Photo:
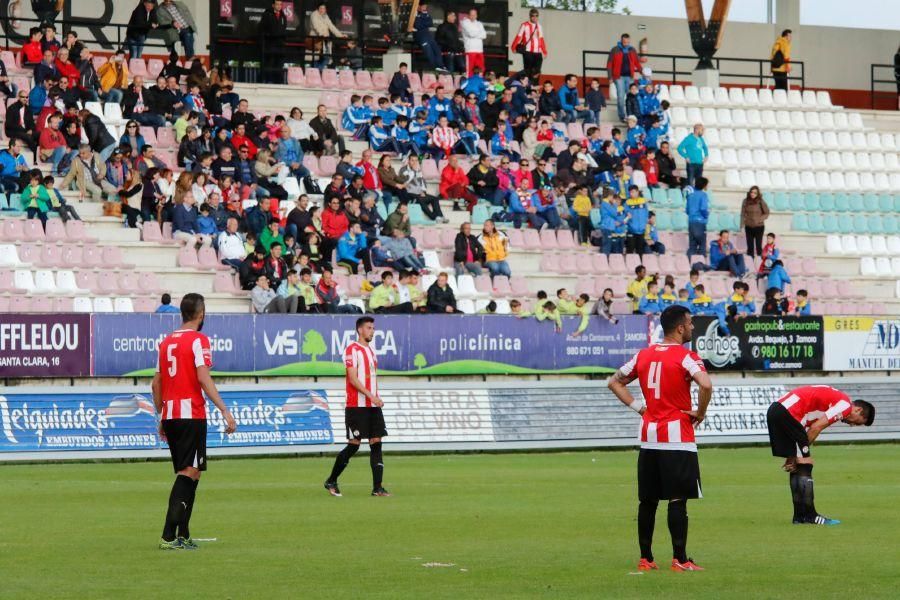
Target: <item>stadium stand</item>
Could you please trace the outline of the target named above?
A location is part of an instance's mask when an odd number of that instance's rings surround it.
[[[738,251],[746,251],[746,241],[739,230],[741,200],[747,188],[758,184],[772,211],[765,229],[777,233],[783,260],[793,280],[784,291],[809,290],[815,313],[896,314],[900,309],[900,192],[900,132],[889,129],[893,124],[833,105],[826,92],[661,85],[657,97],[670,102],[671,144],[676,147],[695,123],[703,123],[710,151],[706,169],[712,206],[708,232],[729,229]],[[83,199],[81,193],[66,188],[61,195],[81,216],[64,224],[51,215],[45,232],[38,221],[24,218],[21,191],[1,194],[2,222],[0,234],[0,311],[152,311],[159,293],[169,291],[176,298],[190,290],[206,294],[211,312],[248,312],[251,304],[237,273],[222,264],[212,248],[186,246],[174,240],[171,223],[152,220],[128,228],[126,216],[109,216],[102,203]],[[510,299],[522,300],[529,309],[536,291],[564,289],[596,299],[608,287],[614,291],[616,311],[630,312],[623,294],[641,260],[651,274],[673,275],[680,289],[697,257],[688,257],[687,219],[681,190],[641,189],[656,214],[659,237],[668,253],[606,257],[594,246],[582,245],[570,229],[514,229],[509,223],[498,223],[510,240],[508,263],[513,276],[454,275],[453,242],[462,223],[471,222],[475,234],[497,208],[481,200],[470,212],[453,210],[454,201],[440,200],[447,223],[429,219],[417,203],[410,206],[409,219],[427,270],[421,284],[425,290],[436,272],[446,271],[464,312],[482,311],[493,298],[500,313],[508,312]],[[322,104],[332,122],[339,125],[353,95],[385,96],[390,73],[289,67],[286,85],[238,85],[234,88],[256,117],[289,115],[293,106],[312,116]],[[337,157],[306,152],[301,166],[281,182],[287,198],[278,208],[281,224],[301,192],[307,192],[313,205],[323,206],[323,195],[309,189],[313,179],[325,190],[337,167]],[[374,268],[362,277],[338,267],[335,279],[346,294],[341,304],[363,308],[373,285],[378,285],[381,269]],[[140,127],[144,142],[152,145],[162,165],[180,176],[175,128]],[[115,141],[126,135],[126,120],[118,104],[86,102],[83,107],[97,116]],[[409,74],[417,100],[440,84],[453,91],[462,83],[458,77]],[[554,151],[562,152],[568,139],[583,140],[589,127],[577,123],[555,123]],[[716,302],[730,295],[732,277],[726,272],[708,271],[702,277]],[[422,170],[428,193],[438,197],[438,183],[446,162],[425,157]],[[151,77],[161,69],[160,61],[130,60],[131,74]],[[354,132],[338,126],[356,165],[369,143],[351,139]],[[14,55],[4,51],[2,58],[27,91],[32,83]],[[601,138],[609,138],[616,111],[607,108],[600,114]],[[461,154],[460,165],[467,172],[475,159]],[[383,219],[396,207],[377,204]],[[235,112],[226,104],[220,118],[230,120]],[[751,295],[761,300],[765,290],[761,282]],[[51,163],[38,161],[42,174],[50,173]],[[595,229],[600,221],[596,207],[590,218]],[[404,164],[393,155],[393,169],[399,172]],[[23,149],[29,165],[34,165],[32,152]],[[759,257],[747,266],[759,270]],[[302,166],[313,176],[304,181]],[[254,203],[242,197],[246,209]]]

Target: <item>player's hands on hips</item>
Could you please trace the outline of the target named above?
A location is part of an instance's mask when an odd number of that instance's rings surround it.
[[[703,413],[697,410],[692,410],[688,411],[681,411],[690,417],[692,425],[697,425],[701,423],[705,418],[705,412]]]
[[[226,410],[223,416],[224,416],[226,422],[225,433],[230,435],[236,431],[236,422],[233,416],[230,411]]]
[[[161,440],[167,442],[167,438],[163,427],[163,423],[160,419],[160,421],[158,421],[158,434]]]
[[[372,404],[376,407],[380,408],[384,406],[384,402],[381,398],[377,396],[373,396],[371,399]]]

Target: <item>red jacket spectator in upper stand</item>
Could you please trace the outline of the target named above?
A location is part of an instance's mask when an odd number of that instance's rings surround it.
[[[39,28],[35,27],[30,29],[30,41],[22,46],[22,61],[23,65],[27,65],[34,66],[41,62],[43,58],[43,50],[41,44],[42,33]]]
[[[69,58],[69,49],[64,47],[58,50],[55,61],[55,65],[60,77],[64,76],[69,78],[69,82],[77,82],[80,76],[80,70]]]
[[[469,182],[467,174],[458,164],[458,159],[456,155],[450,155],[447,166],[442,170],[439,187],[439,192],[441,197],[454,200],[454,210],[460,210],[457,200],[461,198],[465,200],[467,209],[470,213],[478,200],[476,196],[468,189]]]
[[[609,56],[607,66],[609,73],[609,79],[616,84],[618,117],[624,123],[626,118],[625,103],[629,88],[635,75],[640,73],[641,69],[640,60],[634,47],[630,45],[630,38],[629,34],[623,34],[618,44],[611,49]]]
[[[646,177],[648,187],[658,187],[659,181],[659,166],[655,157],[655,150],[651,148],[647,148],[645,156],[640,160],[640,166]]]

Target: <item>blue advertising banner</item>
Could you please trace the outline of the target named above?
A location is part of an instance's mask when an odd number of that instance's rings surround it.
[[[374,345],[379,361],[379,373],[385,375],[447,375],[573,373],[601,373],[613,371],[649,342],[650,322],[646,316],[624,316],[615,325],[600,317],[591,317],[584,331],[576,335],[582,319],[575,317],[564,317],[562,330],[557,332],[552,323],[504,316],[400,315],[377,317]],[[211,338],[213,373],[227,375],[294,376],[342,376],[344,372],[342,357],[344,348],[356,338],[355,316],[309,315],[209,315],[202,331]],[[180,324],[176,315],[94,315],[94,374],[98,376],[151,376],[155,370],[159,342]]]
[[[14,452],[89,450],[126,450],[167,448],[158,435],[152,398],[149,393],[122,394],[96,393],[0,394],[0,453]],[[224,435],[224,421],[209,401],[207,411],[209,419],[208,446],[213,448],[243,446],[328,444],[334,441],[326,391],[306,390],[229,391],[221,393],[223,400],[233,413],[239,430],[231,436]]]

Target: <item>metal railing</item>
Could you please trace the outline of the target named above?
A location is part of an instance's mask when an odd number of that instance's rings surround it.
[[[61,44],[65,42],[65,37],[69,31],[76,31],[79,41],[86,45],[98,46],[108,51],[114,51],[124,46],[126,37],[127,23],[100,22],[95,19],[73,17],[68,19],[58,18],[52,23],[59,31],[58,38]],[[36,18],[0,16],[0,34],[3,38],[3,48],[9,50],[12,45],[20,46],[28,41],[27,29],[39,26],[42,21]],[[146,48],[166,48],[165,44],[160,38],[161,32],[157,29],[150,31],[143,45]],[[21,32],[21,24],[26,24],[25,31]]]
[[[713,61],[721,79],[727,78],[756,81],[759,87],[766,87],[766,78],[772,78],[769,59],[713,57]],[[646,64],[652,69],[654,82],[663,83],[677,83],[679,77],[690,78],[699,59],[698,56],[665,54],[643,54],[648,60]],[[610,51],[582,50],[582,82],[585,94],[590,77],[607,77],[607,62]],[[799,82],[801,90],[805,88],[805,69],[804,62],[791,60],[792,71],[787,78],[789,82]],[[723,63],[727,68],[740,70],[740,65],[754,65],[755,68],[747,69],[742,72],[727,72],[722,70]],[[597,57],[602,57],[602,64],[598,64]]]
[[[876,90],[877,84],[888,84],[896,86],[898,81],[895,72],[895,65],[891,64],[870,64],[870,101],[872,110],[876,109],[877,99],[881,97],[888,97],[889,92],[882,90]],[[892,101],[890,109],[896,111],[898,107],[897,100],[897,96],[900,88],[890,92],[890,97]],[[876,71],[890,69],[891,71],[891,79],[876,79]]]

